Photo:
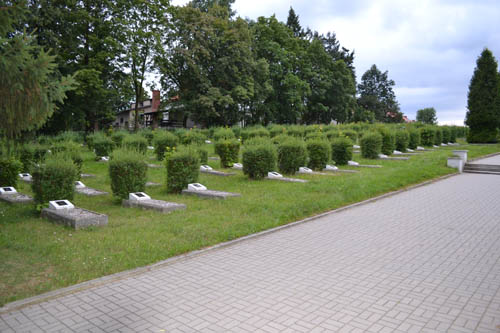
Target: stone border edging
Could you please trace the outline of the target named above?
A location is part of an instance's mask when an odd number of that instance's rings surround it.
[[[17,310],[46,301],[69,295],[77,292],[104,285],[113,282],[140,275],[147,272],[184,260],[196,257],[212,251],[227,247],[247,240],[260,237],[288,228],[321,218],[328,215],[341,212],[348,209],[367,204],[404,192],[435,183],[461,174],[458,171],[445,175],[413,185],[389,192],[358,202],[341,207],[293,222],[256,233],[240,237],[236,239],[221,243],[198,250],[196,250],[169,258],[153,264],[120,272],[51,291],[35,296],[9,303],[0,308],[0,314],[2,314]],[[493,156],[500,155],[500,152],[495,153],[471,159],[470,161],[486,158]]]
[[[496,152],[498,153],[493,153],[479,157],[473,158],[474,159],[469,159],[466,163],[470,162],[474,162],[474,161],[487,158],[495,156],[500,155],[500,152]]]

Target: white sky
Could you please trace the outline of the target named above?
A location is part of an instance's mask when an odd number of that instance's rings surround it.
[[[403,112],[411,119],[415,119],[417,109],[434,106],[440,123],[463,124],[466,111],[468,85],[475,67],[475,62],[485,46],[489,48],[496,57],[500,57],[500,0],[358,0],[306,0],[285,1],[281,0],[236,0],[233,8],[239,16],[255,19],[260,16],[268,17],[275,14],[280,21],[286,22],[290,6],[293,7],[303,27],[309,27],[322,33],[335,32],[342,46],[355,51],[355,65],[358,82],[365,71],[374,63],[382,71],[389,70],[389,77],[396,82],[395,92]],[[187,0],[173,0],[171,4],[178,5],[186,4]]]

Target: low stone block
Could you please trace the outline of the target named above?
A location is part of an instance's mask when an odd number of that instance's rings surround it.
[[[457,169],[462,174],[465,163],[465,162],[462,158],[458,157],[451,157],[447,159],[447,166],[453,168]]]
[[[21,194],[17,192],[13,192],[15,193],[2,193],[0,196],[0,200],[8,203],[15,204],[26,204],[31,203],[33,202],[33,198],[27,195]]]
[[[265,177],[265,179],[272,180],[274,180],[286,182],[305,183],[306,183],[309,181],[307,180],[295,178],[281,177]]]
[[[382,168],[382,165],[366,165],[358,164],[360,165],[356,165],[355,167],[366,168]]]
[[[409,157],[393,157],[383,156],[379,156],[379,159],[384,160],[409,160]]]
[[[156,186],[160,186],[161,184],[159,183],[147,181],[145,185],[148,187]]]
[[[161,168],[162,166],[160,165],[148,163],[148,167],[151,168]]]
[[[453,154],[466,162],[468,161],[468,150],[453,150]]]
[[[96,176],[92,174],[82,173],[81,176],[81,178],[91,178]]]
[[[178,203],[164,201],[162,200],[149,199],[145,200],[123,200],[121,204],[125,207],[133,207],[145,209],[158,211],[164,213],[168,213],[175,210],[181,210],[186,209],[186,205]]]
[[[198,190],[184,189],[183,191],[182,189],[182,194],[189,195],[195,195],[199,197],[206,198],[225,199],[229,197],[238,197],[242,194],[229,192],[210,190]]]
[[[49,219],[57,223],[65,225],[71,227],[75,229],[80,229],[92,226],[106,226],[108,223],[108,219],[107,215],[94,212],[81,208],[76,207],[72,209],[66,209],[58,210],[46,208],[42,210],[41,216]]]
[[[105,195],[109,193],[104,191],[99,191],[99,190],[87,187],[83,187],[85,188],[75,188],[75,192],[77,192],[77,193],[89,196],[94,196]]]
[[[207,158],[210,160],[220,160],[220,158],[215,156],[211,156]]]
[[[236,174],[234,173],[228,173],[220,171],[214,170],[207,170],[209,169],[201,170],[200,168],[200,171],[201,173],[214,175],[221,176],[231,176]]]

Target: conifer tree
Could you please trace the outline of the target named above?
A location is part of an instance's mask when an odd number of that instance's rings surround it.
[[[500,113],[499,106],[500,83],[499,76],[497,72],[497,62],[491,51],[486,48],[483,51],[477,61],[475,70],[470,82],[468,97],[467,111],[465,123],[470,129],[467,139],[468,142],[481,143],[488,143],[497,141],[498,114]]]

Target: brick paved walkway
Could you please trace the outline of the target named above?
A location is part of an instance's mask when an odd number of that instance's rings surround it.
[[[241,242],[138,275],[11,312],[0,315],[0,331],[61,331],[246,332],[496,332],[500,320],[500,176],[468,174],[461,174],[444,180],[269,234]]]

